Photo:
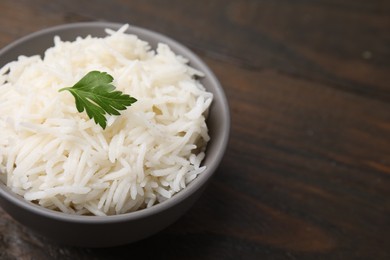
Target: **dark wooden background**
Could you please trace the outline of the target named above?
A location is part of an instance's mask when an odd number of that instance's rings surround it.
[[[144,255],[146,259],[160,258],[165,259],[390,259],[390,2],[377,0],[312,0],[278,0],[144,1],[22,0],[0,0],[0,48],[27,34],[49,26],[73,22],[99,20],[133,24],[163,33],[183,43],[199,54],[214,71],[224,87],[230,102],[232,117],[232,131],[228,151],[213,181],[202,197],[188,213],[175,224],[151,238],[124,247],[104,249],[90,249],[59,246],[30,232],[14,221],[0,208],[0,259],[131,259],[138,255]]]

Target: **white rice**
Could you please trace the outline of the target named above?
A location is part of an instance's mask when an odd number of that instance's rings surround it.
[[[167,45],[160,43],[155,52],[146,42],[124,32],[129,25],[125,25],[118,31],[107,30],[107,36],[103,38],[88,37],[69,42],[62,41],[59,37],[54,37],[54,46],[47,50],[43,58],[39,56],[26,57],[22,56],[0,69],[0,180],[18,194],[45,207],[73,214],[106,215],[120,214],[151,206],[170,198],[185,187],[206,169],[200,164],[204,157],[204,148],[209,139],[205,118],[213,97],[195,78],[204,74],[188,66],[186,59],[173,53]],[[114,77],[114,85],[121,91],[135,97],[138,101],[118,116],[108,116],[107,127],[105,131],[85,114],[77,112],[74,98],[68,91],[58,92],[60,88],[72,86],[91,70],[105,71]]]

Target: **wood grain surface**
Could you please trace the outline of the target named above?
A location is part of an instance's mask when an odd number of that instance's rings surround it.
[[[82,21],[108,21],[133,24],[166,34],[191,48],[211,67],[223,85],[230,103],[232,118],[231,137],[227,152],[215,177],[203,196],[185,216],[167,229],[148,239],[122,247],[99,249],[77,248],[57,245],[33,233],[14,221],[0,208],[0,259],[131,259],[137,255],[148,259],[390,259],[390,1],[336,0],[296,1],[279,0],[145,1],[102,1],[0,0],[0,47],[32,32],[54,25]]]

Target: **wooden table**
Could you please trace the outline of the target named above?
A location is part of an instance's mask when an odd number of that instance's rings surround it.
[[[162,232],[146,240],[118,248],[98,249],[75,248],[57,245],[36,235],[14,221],[0,208],[0,259],[130,259],[136,255],[144,255],[146,259],[160,258],[165,259],[390,259],[390,2],[377,0],[319,1],[248,0],[178,1],[122,1],[38,0],[34,1],[0,0],[0,47],[20,37],[46,27],[72,22],[100,20],[132,24],[160,32],[178,40],[199,54],[214,71],[224,87],[231,106],[232,128],[230,143],[225,157],[214,179],[202,197],[184,217]]]

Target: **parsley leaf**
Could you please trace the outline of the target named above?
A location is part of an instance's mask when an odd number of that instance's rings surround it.
[[[119,110],[125,110],[127,106],[131,105],[137,101],[135,98],[116,90],[112,83],[113,77],[106,72],[92,71],[88,73],[79,81],[73,86],[60,89],[59,91],[68,90],[74,96],[77,110],[81,113],[85,110],[90,119],[94,119],[95,123],[100,125],[105,130],[107,120],[105,116],[106,113],[110,115],[120,115]]]

